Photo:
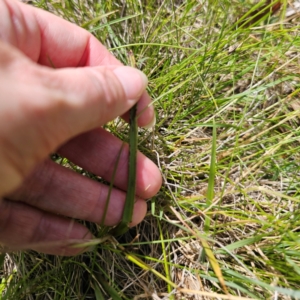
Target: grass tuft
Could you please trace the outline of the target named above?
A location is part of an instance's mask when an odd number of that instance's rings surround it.
[[[157,125],[154,132],[139,129],[139,149],[158,164],[163,175],[164,184],[158,195],[149,201],[149,208],[146,220],[118,239],[102,239],[94,251],[74,258],[62,258],[27,252],[6,255],[1,276],[7,284],[1,283],[0,290],[5,286],[2,299],[241,299],[300,299],[300,139],[299,16],[295,14],[287,16],[286,12],[292,9],[291,2],[282,1],[281,9],[274,13],[270,10],[278,1],[265,6],[264,1],[219,0],[199,1],[152,0],[146,1],[73,1],[35,0],[34,5],[55,13],[89,30],[113,52],[117,58],[126,63],[126,53],[131,48],[135,54],[138,67],[149,76],[149,91],[157,111]],[[125,141],[128,132],[121,120],[106,125],[109,130]],[[88,224],[96,235],[101,230],[98,225]]]

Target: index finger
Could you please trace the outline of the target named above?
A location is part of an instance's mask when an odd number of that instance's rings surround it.
[[[86,66],[113,65],[122,65],[94,36],[87,31],[50,13],[14,0],[5,0],[0,2],[0,10],[2,16],[0,20],[0,33],[1,39],[18,48],[31,59],[44,65],[51,66],[51,61],[56,68]]]

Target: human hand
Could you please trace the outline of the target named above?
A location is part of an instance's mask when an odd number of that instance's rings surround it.
[[[80,253],[82,249],[73,248],[63,242],[67,240],[83,240],[92,238],[91,233],[82,225],[69,218],[73,218],[100,223],[108,192],[108,187],[76,173],[53,162],[47,158],[50,153],[57,152],[88,171],[110,182],[122,142],[100,126],[120,115],[128,120],[128,111],[138,100],[138,111],[144,111],[138,121],[139,126],[149,125],[155,120],[154,109],[150,104],[151,100],[145,90],[147,82],[146,77],[138,70],[128,67],[124,67],[88,32],[49,13],[12,0],[0,0],[0,167],[0,242],[11,250],[29,247],[45,253],[61,255],[74,255]],[[137,165],[137,175],[136,200],[132,222],[132,227],[144,218],[146,211],[145,199],[154,196],[161,186],[161,175],[155,164],[138,152]],[[116,225],[120,220],[122,215],[127,185],[128,148],[126,145],[121,154],[105,221],[105,225]],[[56,69],[51,68],[52,62]]]

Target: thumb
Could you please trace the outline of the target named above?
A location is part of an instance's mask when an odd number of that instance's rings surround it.
[[[0,71],[3,79],[0,83],[1,98],[0,107],[0,196],[5,194],[17,187],[36,165],[61,145],[76,135],[100,126],[129,110],[138,100],[146,88],[147,78],[142,72],[130,67],[108,67],[51,69],[37,65],[23,57],[10,65],[8,58]],[[13,59],[17,57],[16,51],[13,51],[5,57]]]
[[[46,78],[43,84],[53,95],[52,104],[56,102],[55,113],[60,120],[65,120],[67,126],[71,125],[70,134],[75,135],[102,125],[112,120],[128,111],[139,99],[146,88],[147,82],[147,78],[144,73],[136,69],[129,67],[112,66],[108,67],[94,67],[76,68],[52,70],[52,73],[42,78]]]

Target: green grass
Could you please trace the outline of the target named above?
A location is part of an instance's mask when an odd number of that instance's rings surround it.
[[[224,0],[194,1],[155,0],[143,1],[93,1],[89,0],[69,1],[39,0],[35,5],[51,11],[89,30],[125,64],[127,50],[133,50],[139,67],[149,76],[149,91],[157,111],[157,125],[154,132],[139,130],[139,149],[158,164],[163,175],[164,184],[157,196],[149,200],[149,208],[146,220],[118,240],[108,239],[98,244],[94,251],[72,258],[55,257],[29,252],[8,254],[4,261],[0,291],[6,285],[5,299],[107,299],[115,293],[112,299],[217,299],[214,293],[223,294],[226,289],[238,299],[244,297],[259,299],[300,299],[300,135],[299,22],[299,18],[285,19],[285,4],[279,14],[267,17],[248,26],[237,26],[237,20],[243,16],[253,18],[251,13],[260,8],[251,1],[228,1]],[[128,130],[120,131],[124,125],[118,121],[108,125],[108,129],[126,141]],[[87,224],[95,234],[102,232],[97,224]]]

